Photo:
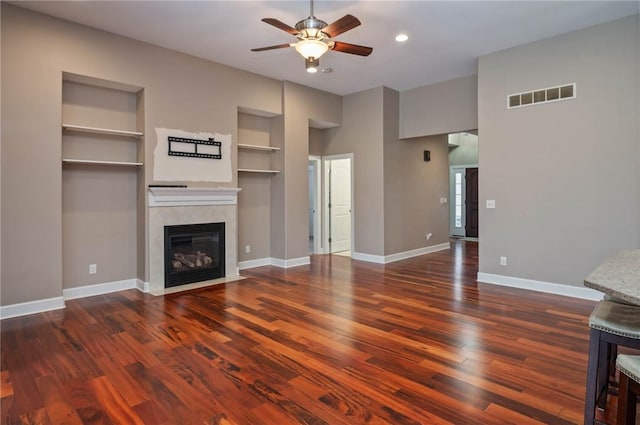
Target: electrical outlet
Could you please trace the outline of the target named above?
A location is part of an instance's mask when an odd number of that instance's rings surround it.
[[[89,267],[89,274],[96,274],[97,272],[97,265],[95,264],[90,264]]]
[[[429,240],[431,239],[432,235],[432,233],[427,233],[426,235],[426,239]]]
[[[501,256],[500,259],[500,265],[503,266],[507,266],[507,257],[505,256]]]
[[[496,208],[496,201],[494,200],[486,200],[486,208],[487,208],[491,209]]]
[[[245,248],[245,253],[250,253],[251,251],[251,247],[250,245],[246,245]]]

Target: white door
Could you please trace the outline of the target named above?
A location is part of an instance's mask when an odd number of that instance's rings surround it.
[[[465,167],[450,167],[450,232],[451,236],[466,237],[465,228]]]
[[[347,251],[351,249],[351,160],[348,158],[344,159],[336,159],[330,161],[329,209],[330,211],[330,252],[336,252]]]

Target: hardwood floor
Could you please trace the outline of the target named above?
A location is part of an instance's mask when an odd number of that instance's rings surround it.
[[[314,256],[311,265],[285,270],[267,266],[244,271],[245,281],[156,298],[133,290],[67,302],[67,309],[1,321],[1,424],[277,424],[580,424],[582,420],[588,338],[587,320],[594,302],[475,283],[478,244],[456,240],[452,249],[382,266],[339,256]],[[616,423],[611,413],[605,420]]]

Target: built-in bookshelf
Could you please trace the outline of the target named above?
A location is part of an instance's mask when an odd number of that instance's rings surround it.
[[[280,148],[271,144],[270,122],[270,118],[244,113],[246,114],[239,114],[238,139],[238,172],[244,173],[275,174],[280,173],[273,165],[273,159],[271,154],[278,152]]]
[[[92,139],[81,143],[93,144],[98,143],[109,143],[109,138],[114,137],[118,139],[129,139],[128,143],[135,143],[140,141],[144,134],[143,132],[126,130],[94,127],[64,123],[62,124],[63,134],[63,143],[71,144],[70,139],[65,133],[68,132],[75,132],[80,134],[84,133],[89,135],[94,134],[94,135],[105,136]],[[68,157],[66,155],[62,159],[63,164],[80,164],[91,165],[114,166],[142,166],[143,162],[135,160],[125,160],[127,161],[78,158]],[[140,149],[135,148],[135,157]],[[134,154],[129,154],[130,158]]]
[[[144,263],[144,197],[139,196],[144,186],[144,93],[142,88],[86,76],[63,73],[61,118],[63,289],[74,289],[90,285],[133,280],[139,277],[139,265]]]
[[[280,116],[261,111],[249,110],[239,108],[238,117],[237,151],[238,155],[238,186],[242,189],[238,194],[238,259],[240,263],[271,257],[271,226],[264,226],[271,221],[271,208],[272,186],[280,171],[280,163],[283,149],[280,145],[279,134]]]

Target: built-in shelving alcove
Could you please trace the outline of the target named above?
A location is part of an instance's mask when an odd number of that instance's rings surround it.
[[[62,186],[63,289],[76,289],[90,285],[127,281],[138,278],[144,259],[144,199],[139,199],[144,180],[143,172],[144,146],[144,93],[141,87],[64,72],[62,84],[61,150]]]
[[[273,178],[280,172],[278,159],[281,154],[281,140],[275,135],[279,133],[274,130],[275,122],[280,116],[275,114],[247,109],[239,108],[238,115],[238,133],[237,137],[238,159],[238,186],[242,189],[238,196],[238,258],[240,263],[270,257],[271,233],[270,219],[271,215],[271,189]]]

